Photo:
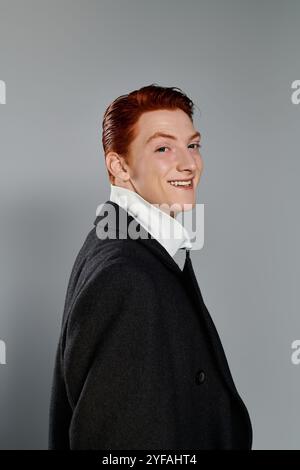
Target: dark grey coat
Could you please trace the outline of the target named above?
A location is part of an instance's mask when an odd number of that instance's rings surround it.
[[[183,271],[160,243],[145,232],[127,212],[111,201],[106,201],[76,259],[71,275],[66,296],[64,312],[54,371],[50,412],[49,449],[160,450],[201,449],[252,449],[252,428],[248,412],[235,387],[219,337],[202,297],[188,254]],[[148,239],[121,239],[131,222],[148,235]],[[117,228],[117,222],[106,216],[113,207],[122,220],[126,220],[125,230]],[[113,226],[108,239],[98,239],[108,219]]]

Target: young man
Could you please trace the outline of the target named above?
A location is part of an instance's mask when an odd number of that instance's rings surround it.
[[[119,97],[109,106],[104,115],[102,139],[107,169],[111,184],[110,200],[98,207],[96,219],[75,261],[68,287],[54,373],[50,415],[49,449],[105,449],[122,450],[233,449],[252,449],[252,428],[248,412],[235,387],[220,339],[202,297],[192,266],[189,251],[193,247],[187,231],[176,219],[176,213],[194,208],[196,201],[196,190],[203,168],[200,150],[200,135],[193,125],[193,103],[179,88],[165,88],[153,84]],[[186,259],[182,271],[173,258],[178,249],[186,249]]]

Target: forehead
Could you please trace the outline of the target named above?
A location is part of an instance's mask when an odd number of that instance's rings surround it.
[[[174,110],[158,110],[145,112],[140,117],[137,123],[137,133],[136,140],[142,142],[146,142],[151,135],[157,132],[163,132],[172,134],[179,138],[186,138],[192,133],[196,131],[191,119],[185,112],[180,109]]]

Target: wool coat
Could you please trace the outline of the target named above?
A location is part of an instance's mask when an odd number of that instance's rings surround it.
[[[182,270],[162,245],[142,228],[125,210],[112,201],[107,201],[98,215],[77,256],[69,280],[54,367],[49,419],[49,449],[159,450],[252,449],[252,428],[249,413],[235,386],[217,330],[203,300],[202,294],[193,270],[189,250]],[[133,238],[129,227],[135,223],[138,232],[149,237]],[[113,207],[117,218],[110,215]]]

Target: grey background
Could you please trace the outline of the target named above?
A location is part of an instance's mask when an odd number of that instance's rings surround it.
[[[194,100],[201,112],[196,112],[195,125],[203,135],[204,170],[198,193],[198,202],[205,203],[205,241],[203,250],[191,256],[205,301],[219,331],[236,385],[249,410],[254,430],[253,449],[300,449],[299,425],[300,415],[300,367],[291,363],[291,342],[300,338],[299,302],[300,240],[299,205],[299,135],[300,107],[291,103],[291,83],[299,77],[299,39],[300,1],[208,0],[153,0],[147,3],[136,0],[25,0],[0,0],[0,79],[5,80],[7,88],[7,103],[0,106],[0,152],[1,158],[0,191],[1,236],[0,251],[0,337],[7,344],[7,365],[0,365],[0,447],[10,449],[47,448],[48,412],[53,365],[66,288],[72,265],[95,217],[96,206],[109,198],[109,182],[106,174],[101,144],[101,123],[105,108],[116,97],[152,82],[165,86],[179,86]]]

